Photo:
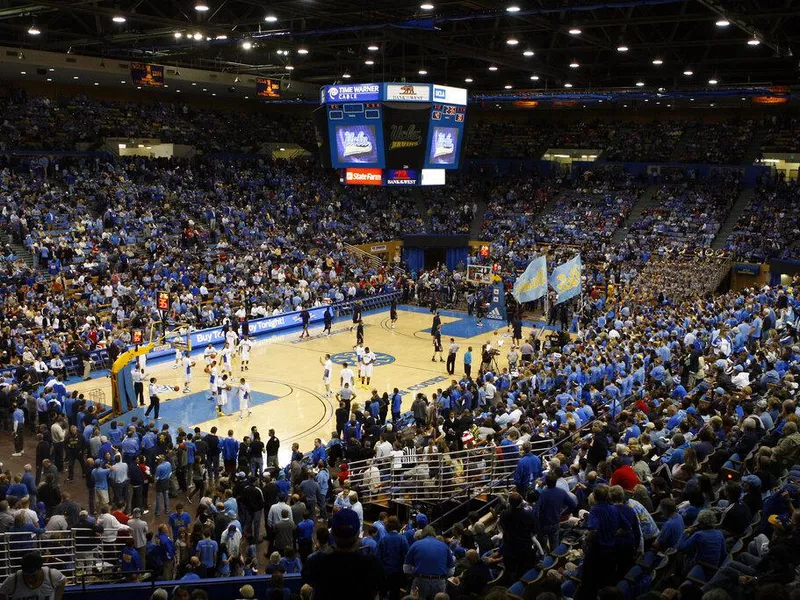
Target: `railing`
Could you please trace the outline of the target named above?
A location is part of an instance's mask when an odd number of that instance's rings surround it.
[[[436,502],[469,498],[500,489],[508,489],[519,458],[518,450],[513,452],[502,447],[484,447],[444,453],[435,452],[429,453],[424,448],[415,454],[405,454],[401,456],[387,456],[348,463],[350,472],[350,482],[361,490],[361,502],[377,503],[390,499],[401,504],[410,504],[414,501]],[[554,443],[550,440],[533,442],[533,452],[538,455],[544,454]]]
[[[120,570],[122,549],[125,545],[114,530],[107,530],[100,535],[89,529],[72,529],[65,531],[48,531],[38,535],[33,532],[7,532],[0,535],[0,580],[21,569],[21,559],[27,552],[38,551],[43,557],[45,566],[56,568],[66,576],[68,586],[79,582],[108,581],[113,574],[124,576]]]
[[[377,256],[350,244],[344,243],[345,249],[350,253],[367,262],[372,268],[378,269],[383,267],[383,261]]]

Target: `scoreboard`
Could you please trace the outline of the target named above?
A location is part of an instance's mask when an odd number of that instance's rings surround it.
[[[406,83],[326,85],[320,91],[321,106],[314,113],[317,138],[324,164],[333,168],[402,170],[413,173],[431,169],[459,169],[464,142],[467,93],[466,89],[430,84]],[[397,177],[386,176],[385,181],[398,181]]]

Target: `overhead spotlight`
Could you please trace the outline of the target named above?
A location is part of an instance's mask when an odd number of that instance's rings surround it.
[[[126,22],[126,18],[121,15],[117,15],[112,17],[112,21],[119,24],[124,23]]]
[[[21,71],[21,75],[25,75],[28,73],[25,71]]]
[[[288,71],[292,71],[296,68],[294,66],[290,65],[286,65],[285,68]]]
[[[372,44],[367,47],[367,50],[372,51],[377,51],[379,50],[379,46],[376,45],[376,44]]]
[[[716,23],[715,23],[717,27],[721,27],[722,28],[727,27],[731,24],[730,23],[727,19],[723,18],[717,20]]]
[[[652,64],[655,65],[659,66],[663,64],[663,60],[659,58],[657,58],[652,60]]]
[[[709,85],[716,85],[718,82],[718,80],[714,78],[708,80]]]
[[[207,12],[210,8],[205,0],[197,0],[194,7],[196,11],[201,12]]]
[[[757,37],[753,37],[753,38],[747,41],[747,44],[751,46],[756,46],[760,45],[761,42],[760,41]]]
[[[277,22],[278,18],[273,14],[269,14],[263,19],[267,22],[272,23]]]
[[[428,71],[424,69],[420,69],[418,72],[419,75],[427,75],[428,73]]]
[[[54,80],[51,78],[47,78],[47,82],[51,82]]]
[[[245,50],[250,50],[252,47],[252,42],[248,40],[246,40],[242,42],[242,48]]]
[[[27,33],[30,35],[37,36],[41,34],[41,30],[34,24],[28,29]]]
[[[193,38],[195,41],[199,41],[203,39],[203,35],[201,33],[197,32],[195,34],[194,32]]]
[[[617,47],[617,51],[623,53],[628,51],[629,50],[628,46],[622,44]]]
[[[351,75],[347,72],[342,75],[343,80],[344,79],[348,79],[351,78]]]
[[[535,55],[535,52],[531,50],[526,50],[523,52],[523,56],[527,57],[531,57]]]
[[[538,81],[540,79],[538,75],[531,75],[530,78],[533,81]]]
[[[73,76],[73,80],[78,80],[79,78],[79,76]]]
[[[309,50],[306,48],[299,48],[297,51],[297,53],[301,55],[305,55],[309,54]]]
[[[564,84],[565,89],[566,88],[572,88],[573,86],[574,85],[568,82]]]
[[[494,65],[492,65],[488,67],[488,70],[493,71],[493,72],[498,70],[498,67]]]
[[[644,87],[645,83],[642,81],[638,81],[635,83],[636,87]]]
[[[432,10],[434,9],[434,5],[429,2],[425,2],[420,5],[420,9],[425,10]]]
[[[120,83],[122,84],[126,84],[126,80],[121,80]]]
[[[574,61],[569,64],[569,67],[575,69],[580,67],[579,63],[575,61]]]
[[[174,38],[176,39],[180,39],[183,37],[183,33],[181,32],[175,32],[174,34]]]
[[[520,12],[521,8],[517,5],[516,4],[512,4],[507,7],[506,10],[509,13],[515,13]]]
[[[94,86],[98,86],[100,85],[99,82],[94,82]]]
[[[574,35],[580,35],[582,32],[583,31],[579,28],[577,27],[573,27],[568,30],[569,34]]]
[[[466,83],[472,83],[474,80],[470,77],[468,77],[464,79],[465,84]]]
[[[688,69],[683,72],[683,75],[687,76],[691,76],[694,74],[692,70],[691,70]]]
[[[515,46],[519,44],[519,43],[518,39],[512,37],[506,40],[506,44],[511,46]]]
[[[227,40],[228,35],[218,35],[213,39],[218,40]]]
[[[506,84],[504,87],[504,89],[509,90],[513,88],[513,86],[509,84]]]

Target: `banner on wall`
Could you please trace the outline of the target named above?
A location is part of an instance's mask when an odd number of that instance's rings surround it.
[[[505,294],[502,284],[496,284],[491,287],[491,293],[489,307],[486,316],[487,319],[500,320],[506,320]]]
[[[557,292],[556,304],[561,303],[581,293],[582,287],[581,274],[582,276],[582,264],[580,255],[577,256],[556,268],[551,275],[549,281],[550,286]]]

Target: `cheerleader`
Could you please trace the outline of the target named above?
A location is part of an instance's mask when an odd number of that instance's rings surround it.
[[[240,369],[243,373],[243,371],[249,370],[249,355],[252,344],[248,337],[246,336],[239,342],[239,348],[241,361],[241,365]]]
[[[241,378],[237,394],[239,402],[239,415],[238,420],[242,420],[244,417],[244,411],[247,410],[248,417],[252,415],[249,407],[250,405],[251,390],[249,384],[247,384],[245,378]]]

